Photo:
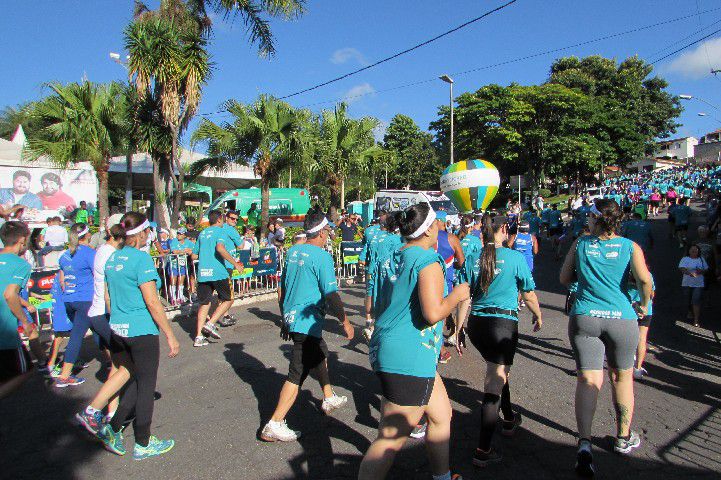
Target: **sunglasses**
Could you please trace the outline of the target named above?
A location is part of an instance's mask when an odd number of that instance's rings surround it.
[[[227,216],[226,219],[228,220],[237,221],[238,219],[238,217]]]

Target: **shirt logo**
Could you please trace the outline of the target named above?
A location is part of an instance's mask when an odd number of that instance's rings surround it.
[[[123,270],[124,266],[125,265],[120,264],[115,266],[115,271],[119,272],[119,271]]]
[[[619,256],[619,252],[617,252],[613,251],[615,252],[609,252],[605,254],[605,257],[608,259],[613,259],[618,257]]]

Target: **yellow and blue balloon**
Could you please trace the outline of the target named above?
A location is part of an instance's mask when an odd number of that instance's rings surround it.
[[[500,182],[499,172],[494,165],[487,161],[479,159],[460,161],[449,165],[444,171],[440,180],[440,188],[462,214],[480,210],[485,211],[497,193]]]

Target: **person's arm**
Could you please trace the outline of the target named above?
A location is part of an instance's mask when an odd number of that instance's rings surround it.
[[[533,244],[532,248],[532,252],[534,255],[538,254],[539,248],[538,240],[536,236],[534,235],[532,235],[532,242]]]
[[[224,259],[233,265],[238,271],[242,272],[244,268],[242,263],[241,263],[236,259],[229,254],[223,243],[218,243],[216,246],[216,250],[221,256]]]
[[[536,297],[535,291],[529,291],[527,292],[521,292],[524,301],[530,312],[532,313],[533,331],[536,332],[540,330],[542,326],[542,314],[537,296]]]
[[[63,290],[61,291],[65,291],[65,282],[64,273],[62,269],[61,268],[58,272],[58,280],[60,283],[60,288]]]
[[[640,301],[636,310],[639,318],[643,318],[647,314],[648,308],[652,293],[652,282],[650,273],[647,267],[642,249],[634,242],[631,263],[631,270],[636,282],[637,287],[641,297]]]
[[[575,270],[575,263],[576,249],[578,241],[577,239],[571,246],[567,254],[563,264],[561,268],[559,277],[560,281],[563,285],[567,287],[571,285],[575,280],[576,273]]]
[[[457,285],[447,297],[443,298],[444,288],[444,278],[443,271],[439,263],[433,263],[428,265],[421,270],[419,274],[418,285],[419,297],[423,316],[428,324],[433,325],[444,320],[459,303],[464,300],[470,298],[470,289],[468,284],[464,283]]]
[[[107,282],[105,282],[104,291],[104,298],[106,309],[106,314],[110,314],[111,310],[111,302],[108,287]]]
[[[149,281],[139,285],[144,301],[153,320],[165,336],[170,350],[168,354],[169,357],[175,357],[179,352],[179,343],[173,332],[164,309],[158,295],[155,281]]]
[[[339,319],[341,322],[347,339],[352,340],[354,336],[354,329],[348,319],[340,296],[337,291],[335,291],[325,296],[326,304],[328,307],[328,312],[333,316]]]

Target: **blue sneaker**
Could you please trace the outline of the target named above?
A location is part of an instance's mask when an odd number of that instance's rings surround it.
[[[71,375],[65,379],[58,377],[55,380],[55,388],[63,388],[80,385],[84,383],[86,379],[73,375]]]
[[[123,434],[120,432],[115,433],[109,424],[104,424],[102,428],[98,433],[98,437],[102,442],[106,449],[111,452],[121,456],[126,454],[126,450],[124,444]]]
[[[142,446],[135,442],[133,457],[136,460],[140,460],[151,457],[161,455],[171,450],[174,446],[174,440],[170,439],[166,440],[161,440],[156,437],[151,435],[147,446]]]
[[[85,410],[81,412],[76,414],[75,416],[80,425],[84,427],[88,432],[95,436],[99,436],[99,433],[103,426],[104,422],[104,417],[101,411],[96,411],[92,414],[88,414]]]

